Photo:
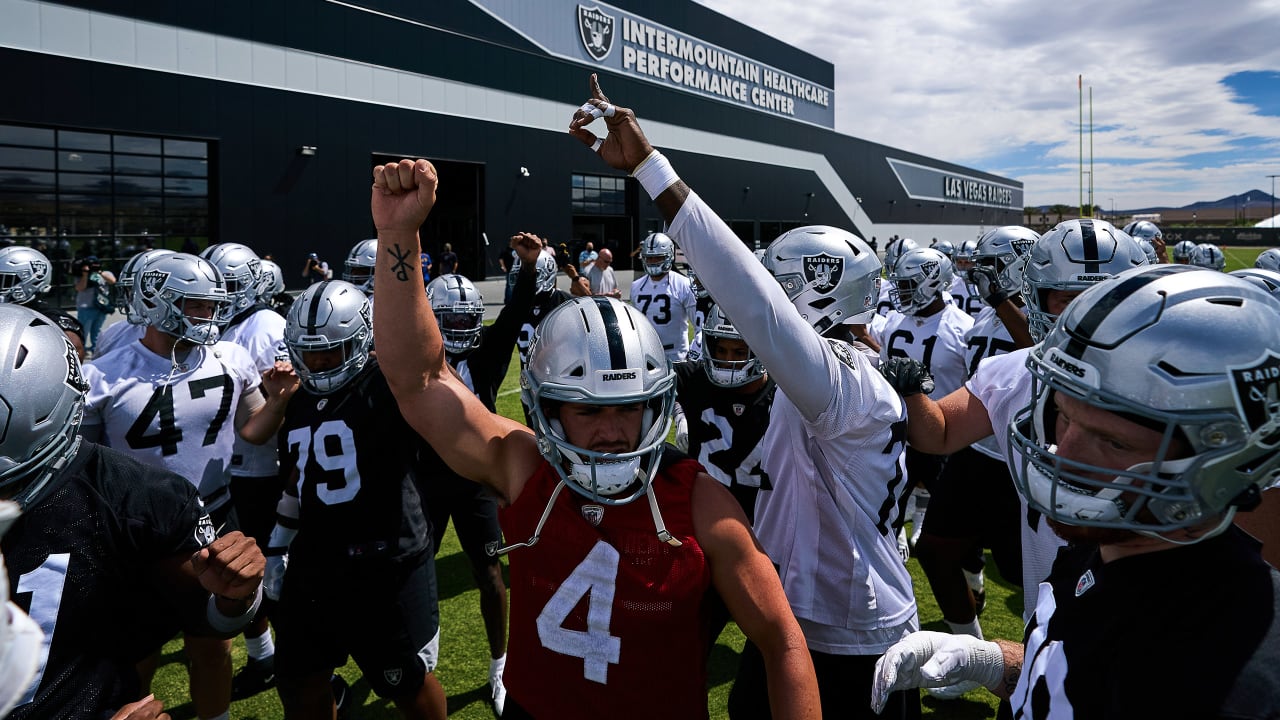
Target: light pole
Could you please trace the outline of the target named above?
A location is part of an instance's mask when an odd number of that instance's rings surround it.
[[[1271,179],[1272,183],[1271,192],[1271,218],[1275,218],[1276,214],[1275,207],[1275,181],[1278,176],[1277,174],[1267,175]],[[1275,223],[1273,219],[1273,227]]]

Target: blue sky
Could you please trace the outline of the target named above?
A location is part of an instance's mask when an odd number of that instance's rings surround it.
[[[835,64],[836,126],[842,133],[1012,177],[1024,182],[1026,204],[1076,203],[1079,193],[1079,129],[1077,76],[1084,75],[1086,124],[1092,85],[1094,202],[1107,209],[1182,205],[1257,190],[1271,192],[1270,174],[1280,174],[1280,6],[1276,0],[1164,0],[1160,2],[1025,0],[908,0],[892,3],[875,0],[817,0],[763,3],[756,0],[699,0],[702,4],[753,27],[768,27],[776,37]]]

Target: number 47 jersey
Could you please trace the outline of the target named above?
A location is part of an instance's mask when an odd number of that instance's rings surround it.
[[[85,365],[84,374],[90,386],[83,425],[88,429],[101,425],[103,443],[150,465],[165,468],[185,478],[195,486],[211,512],[230,499],[226,491],[235,435],[234,414],[244,393],[257,390],[261,380],[247,351],[233,343],[219,342],[214,345],[194,347],[176,367],[169,357],[154,353],[139,343],[130,343]]]

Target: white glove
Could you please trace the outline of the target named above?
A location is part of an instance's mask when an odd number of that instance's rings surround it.
[[[909,635],[891,647],[876,663],[871,702],[872,708],[877,714],[881,712],[891,693],[911,688],[948,686],[965,681],[976,682],[989,689],[998,687],[1004,675],[1003,652],[998,644],[970,636],[928,631],[921,631]]]
[[[288,552],[280,555],[266,557],[266,566],[263,581],[264,592],[268,598],[275,601],[279,600],[288,563]]]
[[[682,452],[687,452],[689,444],[688,431],[688,424],[686,418],[682,414],[676,418],[676,423],[675,446]]]

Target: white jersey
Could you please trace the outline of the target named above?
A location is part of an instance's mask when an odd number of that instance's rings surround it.
[[[140,340],[145,333],[146,326],[140,324],[136,325],[128,322],[116,322],[102,330],[98,338],[95,350],[95,357],[102,357],[117,347]]]
[[[950,290],[952,301],[959,308],[976,319],[983,309],[988,307],[978,295],[970,293],[969,285],[965,282],[962,272],[957,272]]]
[[[898,461],[906,442],[906,406],[877,369],[874,360],[845,343],[823,339],[800,316],[771,275],[713,211],[691,193],[668,230],[696,269],[700,280],[716,298],[778,385],[769,426],[763,441],[764,465],[774,489],[759,493],[754,530],[779,572],[786,594],[811,649],[842,655],[876,655],[918,627],[912,582],[897,550],[895,525],[906,484]]]
[[[882,316],[886,316],[891,312],[896,311],[896,306],[893,302],[890,294],[893,289],[893,285],[887,279],[882,278],[879,288],[879,293],[876,310],[877,314]]]
[[[286,320],[280,315],[264,306],[240,322],[225,329],[221,339],[239,345],[247,350],[260,374],[272,369],[277,360],[288,362],[289,358],[284,339]],[[231,475],[242,477],[275,477],[279,471],[277,443],[269,442],[259,446],[250,443],[237,435],[231,465]]]
[[[179,473],[196,487],[211,512],[226,502],[235,429],[233,417],[245,392],[256,392],[261,380],[247,352],[236,344],[220,342],[212,346],[193,347],[186,359],[174,367],[169,357],[158,355],[139,343],[124,346],[83,366],[88,388],[83,425],[87,427],[100,426],[103,443],[148,464]]]
[[[662,341],[666,356],[672,363],[684,360],[689,346],[689,328],[693,321],[697,310],[697,300],[688,277],[672,270],[658,280],[644,275],[632,283],[630,290],[630,302],[650,319]]]
[[[968,375],[972,377],[981,361],[987,358],[1016,351],[1017,347],[1007,328],[1000,319],[995,310],[984,305],[983,310],[978,315],[973,326],[964,336],[966,344],[966,364]],[[1005,460],[1005,455],[993,436],[974,443],[971,447],[975,450],[997,460]]]
[[[953,305],[944,303],[942,310],[930,316],[908,315],[895,311],[889,313],[882,335],[880,356],[882,361],[892,357],[907,357],[917,360],[927,368],[935,381],[935,389],[931,395],[934,399],[943,397],[962,386],[968,374],[965,362],[965,334],[973,325],[973,319]]]
[[[972,395],[986,407],[993,431],[993,438],[1008,463],[1011,474],[1016,478],[1021,472],[1021,456],[1009,446],[1008,431],[1016,414],[1030,403],[1032,381],[1026,363],[1030,348],[1023,348],[981,361],[976,372],[966,385]],[[1024,602],[1024,621],[1029,618],[1038,594],[1039,583],[1047,577],[1059,548],[1066,543],[1052,531],[1041,514],[1030,509],[1020,492],[1022,512],[1022,555]]]

